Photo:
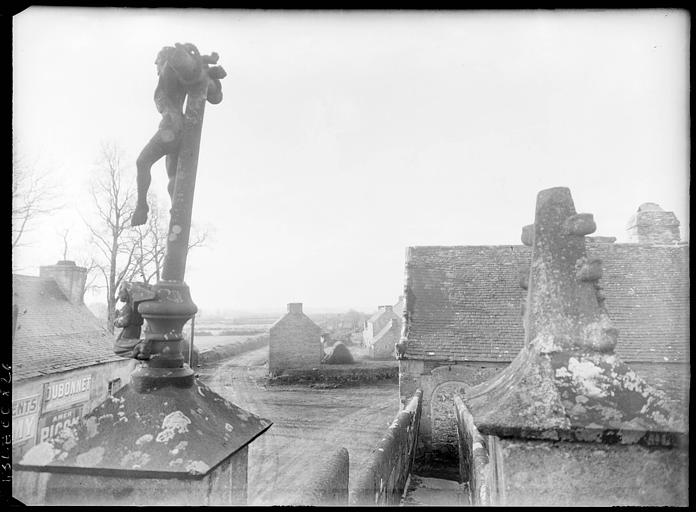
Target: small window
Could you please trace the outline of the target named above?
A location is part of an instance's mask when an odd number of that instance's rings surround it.
[[[121,387],[121,380],[119,377],[108,382],[108,395],[111,396]]]

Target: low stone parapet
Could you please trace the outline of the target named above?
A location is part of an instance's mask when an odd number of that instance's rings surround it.
[[[219,345],[202,352],[198,355],[198,362],[200,365],[209,364],[253,350],[267,346],[269,342],[269,334],[259,334],[261,335],[251,336],[243,341],[238,343],[232,343],[224,345]]]
[[[322,365],[318,367],[309,369],[300,369],[284,370],[281,374],[268,378],[268,384],[327,383],[339,385],[349,385],[380,381],[390,381],[397,382],[399,373],[398,363],[394,361],[381,364],[357,365]]]
[[[418,436],[422,399],[422,390],[417,390],[404,409],[400,411],[388,429],[386,434],[371,454],[365,467],[358,476],[351,492],[350,505],[370,506],[368,505],[393,506],[398,505],[404,492],[413,463]]]
[[[457,424],[460,482],[468,482],[470,497],[470,504],[475,505],[491,505],[490,487],[489,483],[491,479],[488,449],[484,438],[475,426],[473,417],[467,407],[459,396],[454,396],[454,406]]]
[[[312,468],[311,485],[301,490],[299,497],[286,505],[313,506],[348,506],[349,466],[349,454],[346,448],[342,447],[334,452],[331,456],[323,460],[313,463]]]

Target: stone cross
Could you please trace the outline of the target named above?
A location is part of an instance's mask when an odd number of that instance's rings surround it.
[[[525,345],[535,340],[544,351],[557,351],[565,349],[582,348],[604,352],[612,351],[617,342],[618,332],[613,326],[604,306],[598,282],[602,275],[602,262],[598,259],[587,259],[584,236],[593,233],[596,228],[592,214],[586,213],[576,214],[569,189],[560,187],[541,191],[538,195],[535,224],[523,228],[522,242],[533,247],[531,269],[526,287],[528,291],[527,305],[525,315]]]
[[[139,305],[138,310],[147,323],[143,352],[149,356],[133,374],[131,381],[136,389],[147,391],[165,385],[190,386],[193,382],[193,371],[185,364],[181,349],[183,325],[197,312],[184,279],[202,126],[206,101],[216,104],[222,102],[221,80],[227,73],[219,66],[210,66],[218,61],[218,54],[201,55],[193,44],[177,44],[173,47],[165,47],[159,52],[156,63],[160,77],[154,100],[163,117],[158,130],[138,157],[138,204],[132,220],[133,225],[143,224],[147,216],[146,196],[150,181],[150,168],[155,161],[165,155],[169,184],[168,189],[172,203],[166,250],[161,278],[153,288],[156,297]],[[187,106],[182,114],[184,99]]]
[[[467,391],[464,400],[474,416],[477,428],[484,434],[520,438],[631,444],[638,443],[671,446],[682,441],[684,430],[683,420],[667,401],[663,393],[650,386],[613,352],[619,333],[610,320],[599,285],[602,272],[601,261],[587,256],[584,237],[596,229],[592,214],[576,213],[569,188],[559,187],[538,192],[535,223],[522,229],[522,242],[532,247],[532,256],[527,278],[519,284],[528,291],[524,315],[525,345],[512,363],[497,375]]]
[[[131,340],[139,340],[139,321],[132,310],[124,312],[123,325],[129,338],[118,348],[136,348],[140,365],[131,375],[130,384],[122,387],[74,425],[64,428],[58,435],[31,448],[13,468],[14,494],[30,504],[71,505],[247,505],[248,445],[271,426],[271,422],[234,405],[194,378],[194,372],[184,361],[181,348],[183,326],[197,311],[184,280],[184,274],[201,131],[205,102],[219,103],[222,98],[219,81],[225,74],[221,67],[209,68],[207,64],[217,62],[217,55],[200,56],[194,45],[178,45],[161,50],[157,60],[160,79],[156,100],[163,118],[160,128],[139,158],[139,193],[145,197],[149,174],[147,163],[166,155],[168,172],[175,166],[174,181],[170,173],[171,215],[163,275],[151,289],[131,283],[121,297],[146,320],[144,346],[130,347]],[[147,205],[140,202],[138,215],[147,216]],[[180,112],[186,98],[185,115]]]

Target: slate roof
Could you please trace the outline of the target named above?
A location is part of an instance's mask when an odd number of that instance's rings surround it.
[[[53,279],[33,276],[13,275],[13,304],[18,307],[17,325],[12,346],[13,376],[16,381],[57,373],[111,361],[124,360],[113,353],[111,335],[85,305],[72,304]]]
[[[378,321],[381,316],[387,313],[387,311],[383,309],[378,309],[378,311],[374,313],[373,314],[367,321],[369,323],[373,323],[373,324]]]
[[[520,309],[527,293],[519,285],[520,268],[529,265],[532,248],[522,245],[495,246],[409,247],[406,265],[406,298],[407,332],[406,359],[510,362],[521,349],[525,340]],[[689,264],[688,245],[663,245],[600,243],[587,241],[588,256],[602,258],[604,271],[600,284],[604,290],[608,312],[619,332],[616,353],[626,362],[689,362]]]

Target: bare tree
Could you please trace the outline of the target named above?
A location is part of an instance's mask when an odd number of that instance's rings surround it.
[[[54,189],[46,173],[39,172],[35,166],[26,163],[25,159],[18,154],[13,144],[12,204],[12,249],[24,245],[23,238],[30,229],[32,225],[38,218],[56,210],[61,207],[56,202],[56,196]]]
[[[119,286],[132,270],[136,246],[129,225],[134,208],[134,181],[124,176],[122,151],[113,145],[103,144],[96,175],[90,190],[94,205],[94,215],[85,222],[91,234],[91,239],[95,252],[93,267],[103,276],[108,315],[107,327],[112,333]]]
[[[63,247],[63,261],[67,260],[68,249],[69,243],[68,245],[69,234],[70,230],[67,228],[65,229],[64,229],[62,233]]]
[[[156,282],[160,279],[165,254],[169,225],[169,221],[166,210],[161,207],[155,194],[151,192],[148,195],[148,203],[150,207],[147,223],[137,227],[133,242],[135,246],[132,269],[129,274],[128,280],[140,280],[145,283]],[[207,231],[200,231],[193,225],[188,245],[189,249],[204,245],[207,238]]]
[[[87,275],[85,285],[83,288],[81,300],[84,304],[84,298],[88,291],[100,288],[96,281],[102,275],[98,264],[94,257],[90,257],[88,258],[83,258],[77,262],[77,265],[87,269]]]

